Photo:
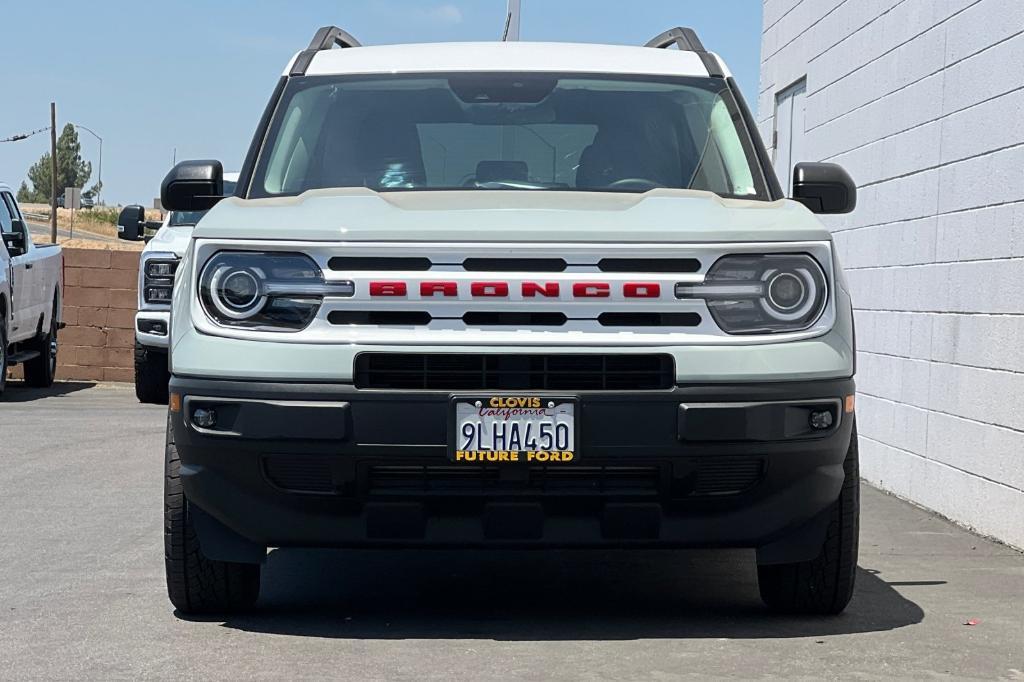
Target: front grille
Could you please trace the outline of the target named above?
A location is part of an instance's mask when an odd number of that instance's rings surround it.
[[[743,494],[753,488],[764,478],[765,464],[763,457],[745,456],[689,458],[631,463],[627,461],[588,463],[558,466],[532,466],[454,465],[438,459],[388,461],[380,458],[362,460],[356,465],[350,457],[270,455],[263,458],[264,475],[278,489],[293,493],[324,494],[346,497],[403,496],[411,497],[548,496],[580,497],[629,496],[653,497],[663,502]]]
[[[378,465],[368,468],[367,491],[369,495],[522,495],[605,496],[610,495],[657,496],[660,485],[660,469],[656,466],[579,466],[563,467],[535,466],[516,468],[505,468],[482,466],[407,465]]]
[[[494,391],[515,390],[589,391],[617,390],[621,391],[669,389],[674,385],[674,364],[671,356],[660,354],[626,355],[575,355],[563,354],[541,355],[389,353],[362,353],[357,356],[355,363],[355,387],[362,389]]]
[[[333,493],[335,489],[332,474],[330,460],[323,457],[285,456],[272,456],[264,458],[264,471],[267,478],[272,484],[281,489],[293,492],[320,493]]]
[[[760,482],[764,473],[764,462],[761,458],[747,457],[715,457],[701,459],[697,468],[696,480],[692,491],[692,495],[705,496],[732,495],[747,491]]]

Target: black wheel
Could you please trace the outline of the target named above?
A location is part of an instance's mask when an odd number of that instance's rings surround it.
[[[25,382],[28,386],[45,388],[51,386],[54,382],[57,366],[58,343],[57,314],[57,305],[55,301],[49,329],[34,344],[35,350],[39,350],[39,355],[31,360],[25,362],[23,366]]]
[[[140,402],[150,404],[161,404],[166,405],[168,401],[168,387],[170,378],[168,369],[167,354],[149,349],[136,342],[134,355],[135,383],[136,395]]]
[[[6,320],[6,314],[0,307],[0,338],[0,396],[2,396],[6,388],[7,378],[8,346],[7,343]]]
[[[859,513],[859,474],[857,432],[855,424],[844,464],[844,483],[838,500],[834,503],[824,545],[816,558],[808,561],[785,564],[758,566],[759,589],[763,601],[774,610],[790,613],[818,615],[834,615],[842,612],[850,600],[854,587],[858,553]]]
[[[261,568],[259,564],[230,563],[208,559],[202,554],[180,478],[180,464],[171,429],[168,422],[165,469],[164,535],[166,580],[169,599],[176,609],[187,614],[224,614],[246,610],[256,602],[259,593]]]

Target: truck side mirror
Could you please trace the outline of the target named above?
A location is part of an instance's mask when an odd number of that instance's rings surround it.
[[[146,221],[144,224],[144,241],[149,242],[157,233],[163,225],[163,221]]]
[[[10,257],[14,257],[25,253],[25,236],[23,231],[19,230],[14,230],[16,231],[3,233],[2,238]]]
[[[185,161],[178,164],[166,175],[161,187],[161,202],[166,211],[207,211],[223,198],[223,166],[218,160],[201,160],[199,161]]]
[[[840,165],[829,163],[797,163],[794,169],[793,182],[793,199],[803,204],[815,214],[840,214],[852,212],[856,208],[857,187],[849,175]]]
[[[145,210],[143,206],[139,205],[129,205],[122,209],[119,215],[117,223],[118,233],[118,238],[129,241],[139,241],[142,237],[143,230],[145,222]]]

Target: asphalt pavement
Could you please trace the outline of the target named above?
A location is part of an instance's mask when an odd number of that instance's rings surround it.
[[[164,592],[162,532],[162,469],[165,409],[138,404],[130,387],[64,383],[42,392],[14,382],[0,403],[0,679],[246,678],[451,679],[669,679],[681,677],[895,678],[943,676],[1024,679],[1024,556],[869,487],[864,486],[860,568],[855,596],[843,616],[832,618],[783,617],[767,613],[758,599],[752,553],[741,551],[659,552],[555,551],[272,551],[257,612],[224,620],[187,619],[174,612]]]

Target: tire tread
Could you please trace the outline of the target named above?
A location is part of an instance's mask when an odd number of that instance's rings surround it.
[[[762,599],[771,608],[782,612],[823,615],[834,615],[843,611],[852,597],[856,574],[858,550],[860,491],[857,433],[855,425],[844,464],[844,482],[839,498],[833,505],[824,543],[820,554],[812,560],[787,564],[758,566],[759,589]]]
[[[166,452],[164,528],[166,580],[169,599],[179,611],[189,614],[209,614],[238,612],[250,608],[258,598],[260,583],[260,565],[218,561],[209,559],[202,554],[182,486],[180,474],[180,461],[174,442],[169,418]]]

